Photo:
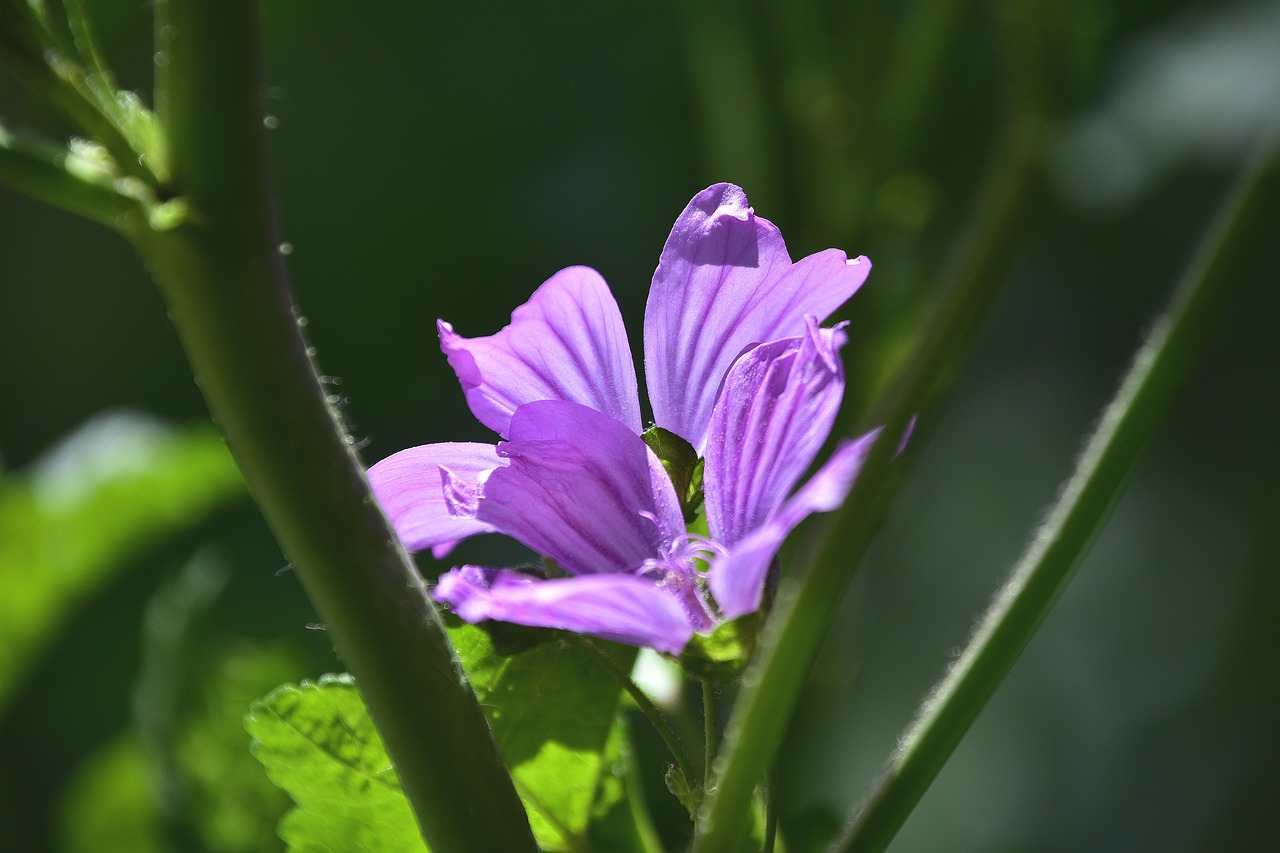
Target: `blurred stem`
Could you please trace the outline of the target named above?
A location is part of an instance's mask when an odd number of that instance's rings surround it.
[[[1009,89],[1012,113],[995,150],[973,214],[967,218],[974,229],[964,237],[941,279],[950,284],[918,341],[897,386],[878,411],[886,440],[876,441],[845,504],[825,521],[826,538],[807,574],[781,578],[773,610],[762,632],[760,648],[743,678],[743,686],[728,724],[716,789],[702,809],[695,832],[694,849],[698,853],[737,852],[745,829],[753,790],[774,761],[805,680],[836,615],[841,600],[902,477],[904,465],[890,463],[898,451],[899,440],[917,413],[925,412],[945,390],[995,302],[1009,266],[1022,244],[1021,237],[1034,220],[1032,203],[1038,194],[1046,121],[1034,85],[1027,83]],[[1010,63],[1034,58],[1007,45]],[[1012,26],[1004,29],[1005,41],[1015,41],[1023,36]],[[1034,76],[1033,64],[1010,73]]]
[[[111,155],[120,174],[136,179],[153,192],[159,192],[161,182],[139,157],[148,151],[138,150],[129,136],[129,118],[121,104],[110,80],[96,74],[87,75],[79,63],[75,44],[69,45],[48,25],[48,16],[43,4],[33,6],[22,0],[0,0],[0,62],[17,78],[21,85],[77,126],[80,132],[101,144]]]
[[[101,90],[114,95],[115,85],[114,76],[110,71],[97,44],[84,0],[63,0],[73,41],[80,56],[85,62],[91,75],[101,84]]]
[[[900,747],[877,788],[833,850],[845,853],[874,853],[887,847],[1038,628],[1116,501],[1139,454],[1199,355],[1244,264],[1269,225],[1280,198],[1280,138],[1274,135],[1261,147],[1220,209],[1162,315],[1158,318],[1089,441],[1048,520],[1036,535],[980,623],[971,642],[923,707],[919,717],[899,741]]]
[[[110,188],[81,178],[68,172],[64,166],[67,151],[41,141],[27,139],[7,131],[0,125],[0,182],[51,205],[114,228],[125,218],[135,218],[139,223],[146,217],[139,202],[121,195]]]
[[[707,162],[742,185],[751,186],[755,197],[768,198],[774,190],[769,122],[765,82],[746,21],[749,9],[728,0],[696,0],[676,5],[682,18],[686,59],[700,110]]]
[[[257,6],[252,0],[160,0],[156,25],[165,36],[169,62],[156,68],[162,122],[171,143],[174,188],[185,197],[190,215],[170,231],[134,229],[129,233],[157,281],[213,417],[223,431],[254,496],[362,692],[433,853],[480,850],[535,850],[526,817],[474,695],[470,690],[420,578],[371,495],[360,464],[324,393],[299,330],[283,265],[268,182],[258,83]]]

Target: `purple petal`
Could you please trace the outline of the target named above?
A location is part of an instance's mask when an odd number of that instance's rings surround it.
[[[712,416],[705,465],[705,496],[708,525],[712,539],[730,548],[772,517],[809,467],[830,432],[843,395],[844,381],[838,350],[846,338],[840,328],[823,330],[810,316],[805,335],[761,344],[743,354],[728,372]]]
[[[647,304],[645,323],[645,366],[650,398],[657,423],[687,439],[701,454],[718,386],[734,359],[749,345],[802,334],[806,313],[824,320],[861,286],[871,267],[866,257],[851,259],[834,248],[807,257],[793,265],[777,227],[754,215],[741,188],[720,183],[696,195],[677,220],[661,256]]]
[[[627,337],[618,307],[603,278],[595,271],[585,267],[570,267],[555,274],[512,314],[511,324],[492,336],[467,339],[456,334],[450,324],[442,320],[438,324],[442,348],[462,385],[469,405],[478,420],[507,438],[512,414],[521,404],[541,400],[571,400],[604,413],[639,433],[641,426],[636,377]]]
[[[542,401],[521,405],[511,420],[511,440],[498,445],[498,453],[510,461],[508,467],[495,470],[482,487],[475,518],[513,537],[539,553],[554,559],[570,574],[632,571],[661,554],[685,529],[673,486],[653,452],[628,426],[585,406],[565,401]]]
[[[833,510],[841,504],[851,488],[880,430],[876,430],[855,440],[842,442],[824,466],[764,524],[729,549],[727,554],[713,563],[708,574],[709,587],[724,618],[733,619],[759,609],[765,579],[773,559],[782,543],[793,529],[809,514]]]
[[[461,517],[451,511],[445,500],[441,467],[447,467],[454,482],[474,481],[484,472],[507,464],[497,453],[493,445],[474,443],[441,443],[410,448],[383,459],[368,470],[367,475],[375,496],[406,548],[414,552],[431,548],[437,558],[443,557],[460,539],[494,530],[491,526],[474,518]]]
[[[530,626],[564,629],[632,645],[652,647],[675,655],[680,652],[695,632],[678,601],[650,579],[626,574],[600,575],[542,580],[521,572],[464,566],[442,575],[432,594],[436,600],[447,603],[465,621],[497,620]]]

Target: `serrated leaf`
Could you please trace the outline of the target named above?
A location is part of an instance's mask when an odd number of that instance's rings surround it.
[[[69,613],[140,550],[205,517],[211,511],[245,494],[242,480],[219,435],[210,427],[175,429],[139,414],[116,413],[97,417],[36,464],[29,474],[0,481],[0,616],[0,707],[43,645],[50,640]]]
[[[593,807],[600,808],[600,779],[615,759],[607,752],[619,705],[620,685],[600,656],[603,652],[624,671],[630,670],[636,650],[598,642],[599,654],[576,641],[559,637],[511,656],[498,655],[483,628],[457,624],[449,632],[525,804],[535,836],[543,850],[586,850]],[[366,849],[417,851],[425,850],[409,806],[353,681],[347,676],[326,676],[317,684],[285,685],[254,706],[245,724],[255,741],[254,752],[276,784],[290,793],[298,807],[281,823],[280,834],[293,850],[350,850],[374,843]]]
[[[546,850],[583,850],[601,776],[607,766],[606,749],[618,710],[621,687],[601,656],[577,640],[562,636],[509,657],[498,656],[482,627],[460,624],[450,629],[450,636],[493,728],[496,740],[526,806],[536,840]],[[633,648],[597,641],[590,641],[625,673],[630,670],[637,652]]]
[[[397,777],[353,680],[348,676],[325,676],[318,681],[282,686],[253,706],[244,724],[254,740],[252,749],[274,783],[288,792],[298,806],[283,818],[278,832],[291,851],[314,853],[366,850],[393,853],[422,853],[426,848]]]

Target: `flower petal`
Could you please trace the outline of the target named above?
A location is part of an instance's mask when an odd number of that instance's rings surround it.
[[[712,539],[730,548],[771,518],[811,464],[831,430],[844,390],[843,372],[837,351],[846,339],[842,329],[819,329],[811,316],[804,335],[761,344],[743,354],[728,371],[712,416],[705,465],[705,496],[708,525]]]
[[[741,188],[718,183],[695,196],[675,223],[654,276],[645,316],[645,366],[650,398],[657,424],[684,437],[702,454],[717,388],[735,358],[749,345],[802,334],[806,313],[822,321],[861,286],[871,267],[865,256],[852,259],[834,248],[807,257],[793,265],[777,227],[754,214]]]
[[[712,564],[708,573],[709,588],[724,618],[735,619],[759,608],[765,579],[773,559],[782,543],[793,529],[811,513],[834,510],[844,501],[880,430],[875,430],[855,440],[842,442],[824,466],[763,525],[753,531]]]
[[[638,433],[641,427],[636,377],[628,341],[617,304],[600,274],[588,267],[570,267],[555,274],[512,314],[511,324],[492,336],[467,339],[456,334],[449,322],[438,321],[442,349],[462,384],[468,404],[478,420],[507,438],[512,414],[522,404],[539,400],[567,400],[580,403],[617,419]]]
[[[575,402],[541,401],[522,405],[511,418],[511,440],[498,445],[498,453],[509,461],[509,466],[494,471],[482,486],[474,517],[558,562],[570,574],[632,571],[661,554],[664,548],[684,532],[684,523],[672,484],[655,455],[635,432],[612,418]]]
[[[480,533],[490,532],[494,529],[482,521],[457,515],[447,506],[441,468],[446,467],[452,480],[459,481],[475,481],[484,472],[507,464],[492,445],[477,443],[441,443],[410,448],[383,459],[368,470],[367,475],[375,496],[406,548],[414,553],[431,547],[436,558],[443,557],[461,539]]]
[[[447,603],[465,621],[497,620],[531,626],[564,629],[633,645],[651,647],[674,654],[679,653],[695,632],[678,601],[650,579],[628,574],[604,574],[544,580],[517,571],[488,569],[465,565],[442,575],[432,594],[436,600]]]

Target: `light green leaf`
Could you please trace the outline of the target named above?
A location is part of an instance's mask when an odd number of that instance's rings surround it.
[[[507,657],[497,652],[484,629],[460,624],[449,631],[526,806],[534,833],[542,849],[562,851],[588,850],[588,830],[602,775],[614,759],[606,756],[622,690],[599,656],[608,654],[625,672],[634,660],[635,650],[600,642],[593,648],[557,633],[550,640]],[[318,683],[282,687],[254,707],[245,724],[256,741],[254,751],[275,783],[290,793],[299,807],[284,819],[279,832],[293,850],[351,850],[376,837],[377,844],[367,849],[418,851],[424,850],[411,811],[353,682],[347,676],[327,676]]]
[[[114,413],[95,418],[36,464],[28,474],[0,481],[0,642],[0,707],[40,650],[54,636],[66,617],[135,554],[244,494],[242,480],[218,434],[210,427],[175,429],[138,414]]]
[[[500,749],[526,805],[536,840],[546,850],[583,850],[602,772],[606,769],[606,747],[618,711],[621,687],[599,656],[608,655],[623,672],[630,670],[637,652],[632,648],[593,640],[596,651],[579,639],[556,633],[551,640],[511,656],[499,656],[484,629],[464,624],[451,628],[449,633],[494,731]]]
[[[389,853],[420,853],[426,849],[398,779],[351,677],[343,675],[322,677],[319,682],[282,686],[253,706],[244,724],[254,739],[253,751],[274,783],[289,793],[297,805],[280,823],[279,833],[293,851],[311,853],[374,850]]]

